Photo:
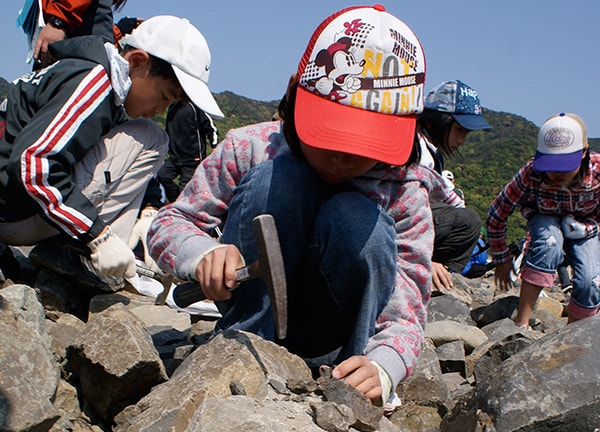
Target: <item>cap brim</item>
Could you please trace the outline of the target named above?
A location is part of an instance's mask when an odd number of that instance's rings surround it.
[[[583,152],[583,150],[568,154],[545,154],[536,151],[534,159],[534,170],[542,172],[570,172],[578,169],[581,164]]]
[[[201,80],[188,74],[172,64],[173,69],[182,88],[190,100],[201,109],[211,116],[218,118],[225,118],[219,107],[207,85]]]
[[[416,115],[406,115],[402,116],[379,113],[335,103],[312,93],[298,85],[295,106],[295,123],[298,136],[303,143],[310,146],[326,150],[342,152],[360,156],[396,166],[402,165],[406,163],[411,153],[415,138]]]
[[[479,115],[469,114],[452,114],[453,118],[464,128],[470,130],[491,130],[492,128],[483,117]]]

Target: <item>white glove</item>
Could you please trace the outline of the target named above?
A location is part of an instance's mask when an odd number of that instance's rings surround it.
[[[87,244],[91,251],[90,257],[92,266],[100,278],[104,279],[110,276],[125,279],[134,277],[136,273],[135,257],[132,250],[117,236],[113,234],[109,226],[103,235],[102,234]]]
[[[587,237],[587,229],[585,224],[580,222],[576,221],[572,215],[568,215],[563,218],[561,227],[563,232],[564,236],[569,239],[576,240],[583,239]]]
[[[133,250],[141,240],[143,246],[144,254],[144,262],[146,267],[154,271],[160,271],[159,267],[149,254],[147,244],[147,233],[152,222],[158,211],[158,210],[151,208],[145,208],[142,212],[133,229],[128,244],[129,248]]]

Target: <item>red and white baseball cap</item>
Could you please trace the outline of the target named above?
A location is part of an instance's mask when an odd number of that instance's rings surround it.
[[[171,64],[181,86],[190,100],[205,112],[220,119],[224,117],[207,85],[210,72],[211,54],[207,43],[203,35],[186,19],[168,15],[153,16],[145,20],[135,29],[121,40],[120,44],[127,45],[140,49]]]
[[[299,64],[297,73],[299,81],[295,106],[295,123],[299,139],[307,145],[321,149],[343,152],[372,159],[392,165],[402,165],[407,161],[412,149],[415,137],[416,115],[422,111],[424,106],[425,56],[418,38],[406,24],[386,11],[382,5],[351,7],[337,12],[324,20],[313,34]]]
[[[541,127],[538,134],[538,143],[534,159],[534,169],[541,172],[568,172],[576,170],[581,164],[584,149],[588,146],[586,127],[584,122],[578,115],[570,113],[560,113],[549,118]]]

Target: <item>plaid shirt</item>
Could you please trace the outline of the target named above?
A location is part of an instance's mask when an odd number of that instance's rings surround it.
[[[486,222],[491,252],[495,263],[506,262],[511,258],[506,243],[507,219],[519,205],[523,217],[527,220],[537,214],[544,214],[562,216],[572,214],[577,220],[586,224],[589,238],[598,234],[598,223],[600,216],[600,154],[590,152],[589,164],[583,178],[578,178],[567,187],[558,186],[548,181],[547,174],[533,170],[533,159],[521,168],[495,199],[489,210]]]

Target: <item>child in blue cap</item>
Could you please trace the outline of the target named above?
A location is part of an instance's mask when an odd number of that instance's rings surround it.
[[[453,80],[440,83],[428,93],[425,100],[425,109],[418,117],[417,126],[420,158],[419,163],[441,174],[444,169],[444,157],[454,154],[464,143],[469,132],[476,130],[491,130],[492,128],[482,116],[482,109],[478,94],[475,90],[459,80]],[[475,211],[466,207],[462,198],[449,205],[432,199],[431,205],[434,219],[435,235],[433,258],[433,287],[439,290],[449,289],[452,285],[451,272],[461,273],[467,264],[479,237],[481,220]],[[454,189],[453,183],[443,176],[450,190]]]

